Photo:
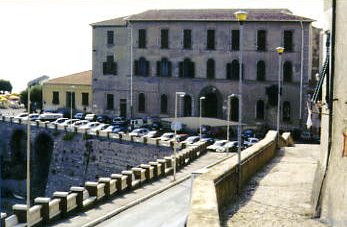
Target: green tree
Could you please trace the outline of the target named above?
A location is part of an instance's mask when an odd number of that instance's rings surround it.
[[[11,85],[10,81],[5,80],[1,79],[0,80],[0,92],[3,93],[6,91],[7,91],[11,93],[12,89],[12,85]]]
[[[37,109],[42,109],[42,85],[37,85],[30,88],[30,93],[31,107],[31,111],[35,111]],[[27,108],[28,90],[28,88],[20,93],[20,97],[21,101],[25,106]]]

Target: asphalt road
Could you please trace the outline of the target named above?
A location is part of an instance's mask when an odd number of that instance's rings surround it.
[[[187,215],[188,215],[191,185],[191,179],[189,179],[163,192],[144,202],[137,205],[98,225],[98,227],[112,227],[116,226],[131,227],[149,227],[147,226],[156,227],[164,226],[167,227],[183,227],[186,220]]]

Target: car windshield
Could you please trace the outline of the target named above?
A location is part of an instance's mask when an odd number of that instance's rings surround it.
[[[214,143],[214,145],[218,146],[222,146],[227,142],[223,141],[218,141]]]

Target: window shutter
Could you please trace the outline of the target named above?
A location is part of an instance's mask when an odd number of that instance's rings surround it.
[[[107,73],[107,62],[103,62],[103,75],[106,75]]]
[[[191,70],[190,68],[191,73],[190,71],[190,77],[194,78],[195,76],[195,63],[193,62],[189,63],[191,64]]]
[[[168,76],[170,76],[171,78],[172,74],[172,64],[169,60],[168,65]]]
[[[159,61],[157,61],[157,65],[156,72],[157,76],[161,76],[161,62]]]
[[[183,62],[179,62],[179,77],[183,77]]]
[[[134,65],[134,74],[137,75],[139,74],[139,64],[138,60],[135,60]]]
[[[231,65],[232,64],[228,63],[226,65],[226,79],[230,79],[231,77]]]
[[[150,65],[149,61],[146,61],[146,75],[144,76],[149,76],[150,74]]]
[[[113,64],[113,75],[117,75],[117,64],[115,61]]]

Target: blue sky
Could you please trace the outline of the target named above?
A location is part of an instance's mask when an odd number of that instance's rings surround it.
[[[149,9],[198,8],[288,8],[295,14],[308,17],[317,20],[317,25],[322,27],[323,11],[323,0],[174,0],[170,1],[164,0],[0,0],[0,26],[1,30],[0,41],[0,79],[10,80],[16,92],[24,90],[28,81],[42,75],[47,75],[52,78],[71,74],[91,69],[91,44],[92,40],[90,24],[96,22],[140,12]]]

